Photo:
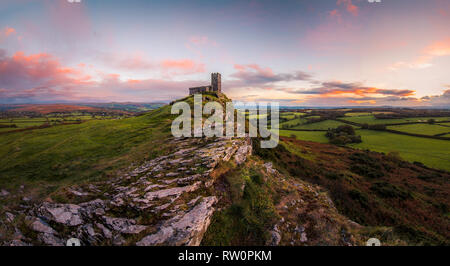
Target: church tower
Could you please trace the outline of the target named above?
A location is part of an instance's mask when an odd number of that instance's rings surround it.
[[[217,92],[221,92],[221,74],[219,73],[211,73],[211,83],[212,91]]]

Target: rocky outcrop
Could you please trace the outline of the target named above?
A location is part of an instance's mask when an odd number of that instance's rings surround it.
[[[20,210],[26,214],[26,223],[34,233],[26,236],[4,242],[5,245],[64,245],[69,238],[78,238],[83,245],[199,245],[215,210],[215,205],[219,199],[209,187],[215,182],[212,174],[219,163],[223,161],[229,161],[233,158],[236,165],[242,164],[251,153],[251,144],[249,138],[175,138],[170,140],[178,147],[177,151],[167,155],[157,157],[132,168],[116,178],[106,181],[68,188],[66,192],[76,199],[71,203],[56,203],[52,202],[34,203],[29,202],[26,208]],[[4,217],[11,220],[8,225],[13,226],[14,213],[9,213]]]
[[[202,237],[209,225],[211,217],[214,211],[212,207],[218,200],[215,196],[205,198],[197,205],[183,215],[177,216],[167,221],[162,225],[160,227],[156,233],[147,236],[135,244],[140,246],[157,245],[199,245],[202,239]]]

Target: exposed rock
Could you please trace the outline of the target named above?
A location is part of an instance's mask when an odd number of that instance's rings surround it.
[[[279,233],[280,232],[274,231],[269,232],[271,233],[271,237],[267,243],[266,244],[271,246],[275,246],[279,245],[280,241],[281,241],[281,237]]]
[[[247,144],[240,147],[239,148],[236,152],[235,155],[235,161],[237,165],[239,165],[246,161],[247,156],[252,154],[252,146]]]
[[[44,217],[49,220],[66,225],[71,226],[75,226],[79,225],[83,223],[80,212],[79,212],[81,207],[77,205],[73,204],[58,204],[44,203],[39,209],[39,213]]]
[[[56,234],[56,231],[52,228],[40,218],[35,218],[31,225],[31,229],[32,229],[35,231],[48,234]]]
[[[5,197],[9,195],[10,194],[7,190],[3,189],[1,190],[0,191],[0,196]]]
[[[6,219],[6,221],[11,222],[13,222],[14,218],[15,220],[15,215],[9,212],[7,212],[5,213]]]
[[[136,225],[136,221],[132,219],[124,218],[104,217],[105,223],[108,226],[113,230],[121,233],[130,234],[135,234],[139,233],[147,228],[146,226],[140,225]]]
[[[302,232],[300,237],[300,241],[303,243],[307,241],[307,239],[308,241],[307,236],[305,232]]]
[[[135,166],[126,173],[120,173],[117,177],[84,186],[71,187],[66,190],[78,197],[77,203],[85,196],[97,196],[103,198],[76,204],[67,204],[47,202],[39,203],[30,202],[21,204],[19,213],[29,214],[30,227],[38,233],[17,238],[4,242],[10,245],[28,244],[25,242],[40,243],[48,245],[65,245],[63,240],[75,237],[87,245],[110,244],[117,245],[134,244],[139,234],[150,228],[158,228],[157,232],[147,235],[135,244],[142,245],[199,245],[215,210],[213,206],[217,201],[214,190],[200,188],[210,187],[216,180],[212,174],[218,164],[222,161],[231,160],[235,155],[237,164],[244,162],[251,151],[248,139],[222,138],[182,138],[174,140],[181,149],[173,154],[158,157]],[[6,213],[5,221],[14,221],[14,214]],[[156,214],[155,218],[147,219],[142,214]],[[10,195],[6,190],[2,190],[0,195]],[[192,197],[187,193],[196,193]]]
[[[96,223],[96,225],[101,231],[102,229],[102,232],[105,238],[112,238],[112,235],[111,231],[102,224],[98,223]]]
[[[161,190],[152,192],[148,192],[145,196],[146,199],[151,200],[162,198],[170,196],[178,196],[183,193],[188,192],[190,192],[196,190],[200,186],[201,182],[197,182],[192,185],[182,187],[178,187]]]
[[[164,223],[155,234],[152,234],[145,237],[140,241],[135,244],[139,246],[158,245],[188,245],[195,246],[200,244],[203,235],[209,225],[211,217],[214,211],[213,204],[217,203],[217,198],[214,196],[204,198],[198,205],[197,205],[188,212],[182,216],[177,216]]]
[[[173,172],[169,172],[171,173],[166,173],[167,178],[168,177],[171,177],[179,175],[179,173]]]
[[[78,191],[74,189],[69,189],[68,191],[73,194],[80,197],[84,196],[88,196],[89,194],[89,193],[81,191]]]
[[[32,245],[21,240],[15,239],[11,241],[7,244],[10,246],[30,246]]]
[[[63,246],[65,245],[64,241],[52,234],[45,233],[41,233],[38,235],[38,239],[44,243],[51,246]]]
[[[273,167],[272,162],[268,162],[262,165],[265,167],[267,172],[273,174],[277,172],[274,168],[273,170]]]

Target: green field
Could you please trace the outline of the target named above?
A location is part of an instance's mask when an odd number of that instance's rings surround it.
[[[92,120],[100,120],[113,119],[117,116],[95,116],[89,115],[73,112],[73,113],[61,115],[59,114],[51,114],[47,116],[39,117],[24,117],[18,118],[0,119],[0,125],[17,125],[13,128],[0,128],[0,132],[4,132],[13,131],[19,129],[40,126],[47,123],[51,125],[56,125],[64,123],[68,123],[81,122]]]
[[[291,137],[291,135],[295,135],[297,139],[301,140],[318,142],[323,143],[328,143],[328,138],[326,138],[325,133],[326,132],[303,131],[298,131],[284,130],[280,130],[280,135],[283,136],[287,137]]]
[[[258,119],[263,117],[267,117],[268,115],[269,114],[261,115],[263,114],[258,114],[256,115],[248,115],[247,118],[250,119]]]
[[[293,126],[303,124],[307,121],[305,118],[295,118],[297,119],[293,119],[282,123],[280,123],[280,127],[283,128],[283,126]]]
[[[14,125],[17,127],[4,128],[0,128],[0,132],[4,132],[31,127],[39,126],[44,124],[48,122],[43,118],[15,118],[13,119],[1,119],[0,121],[0,125]]]
[[[362,116],[367,116],[373,114],[369,112],[348,112],[350,113],[346,113],[345,116],[349,117]]]
[[[416,122],[425,122],[429,119],[434,119],[437,121],[446,121],[450,120],[450,117],[416,117],[412,118],[390,119],[377,119],[372,115],[368,115],[370,116],[361,116],[345,117],[341,119],[361,124],[367,123],[368,124],[390,124],[397,123]]]
[[[417,134],[428,135],[434,135],[443,133],[450,132],[450,127],[446,127],[438,125],[425,123],[423,124],[411,124],[405,125],[389,126],[388,129],[391,129],[404,132]]]
[[[298,116],[304,115],[304,113],[288,112],[281,112],[280,114],[280,118],[290,119],[294,119],[297,115]]]
[[[293,127],[293,129],[300,129],[319,130],[327,130],[330,128],[336,128],[339,126],[344,125],[348,125],[342,122],[331,120],[326,120],[324,121],[320,121],[320,122],[304,124],[297,126]]]
[[[416,161],[421,162],[428,166],[440,169],[444,169],[450,172],[450,141],[444,140],[439,140],[417,137],[396,134],[387,132],[366,130],[357,130],[357,134],[361,135],[362,139],[362,143],[348,145],[352,147],[387,153],[392,152],[398,152],[403,159],[413,162]]]

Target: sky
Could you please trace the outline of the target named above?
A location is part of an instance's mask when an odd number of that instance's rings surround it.
[[[183,0],[146,1],[122,0],[1,0],[0,5],[0,104],[33,103],[109,102],[152,102],[169,101],[186,96],[190,87],[210,84],[210,72],[220,72],[222,76],[222,91],[235,101],[277,101],[282,105],[315,106],[450,106],[450,0],[383,0],[372,3],[367,0],[302,0],[290,1],[238,0]]]

